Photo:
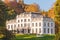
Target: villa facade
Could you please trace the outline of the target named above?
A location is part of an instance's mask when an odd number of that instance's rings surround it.
[[[28,33],[33,34],[55,34],[55,25],[54,20],[50,18],[45,16],[45,17],[39,13],[37,12],[33,13],[33,12],[26,13],[28,12],[23,12],[25,13],[21,13],[15,17],[17,18],[12,20],[6,21],[6,28],[9,30],[14,30],[15,33],[19,33],[28,34]]]

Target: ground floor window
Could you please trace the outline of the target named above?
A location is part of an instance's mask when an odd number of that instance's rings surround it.
[[[47,31],[49,34],[49,27]]]
[[[39,33],[41,33],[41,28],[39,28]]]
[[[43,33],[46,33],[46,28],[44,28],[43,31]]]
[[[13,30],[13,25],[11,25],[11,29]]]
[[[32,29],[32,33],[34,33],[34,29]]]
[[[36,29],[36,34],[37,32],[37,27]]]
[[[53,29],[51,29],[51,34],[53,34]]]
[[[10,29],[10,25],[8,25],[8,29]]]

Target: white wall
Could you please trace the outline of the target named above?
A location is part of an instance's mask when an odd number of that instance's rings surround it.
[[[14,25],[17,25],[16,26],[16,30],[19,28],[19,29],[23,28],[27,28],[29,26],[24,27],[24,25],[25,23],[28,24],[29,22],[30,25],[30,27],[31,31],[29,32],[33,33],[32,30],[33,29],[34,29],[34,33],[36,33],[36,29],[37,29],[37,34],[47,34],[52,34],[51,31],[52,28],[53,30],[53,34],[56,34],[55,33],[55,23],[51,20],[50,19],[50,18],[45,19],[44,17],[43,19],[43,15],[41,18],[35,19],[31,18],[32,15],[30,14],[32,13],[28,14],[25,15],[25,13],[21,13],[23,14],[17,15],[16,20],[16,22],[14,23],[9,23],[9,21],[6,25],[8,30],[9,30],[13,30],[11,28],[11,26],[10,27],[10,29],[8,29],[8,25],[11,25],[13,25],[13,29],[14,31]],[[44,28],[46,28],[46,33],[42,32],[44,31]],[[39,33],[39,28],[41,28],[41,33]],[[25,22],[24,21],[25,18],[27,21],[28,22]],[[44,21],[46,24],[46,26],[44,26]],[[32,23],[34,23],[34,27],[33,28]],[[39,26],[39,23],[41,23],[41,26]],[[53,23],[53,26],[51,26],[51,23]],[[20,28],[19,26],[18,28],[18,24],[20,24]],[[21,24],[23,24],[23,27],[21,27]],[[21,18],[23,21],[23,22],[21,22]],[[31,20],[29,21],[28,20],[29,18]],[[37,23],[37,27],[36,28],[36,23]],[[48,32],[48,28],[49,28],[49,33]],[[49,23],[49,27],[48,26],[48,22]],[[19,23],[18,21],[19,19]]]

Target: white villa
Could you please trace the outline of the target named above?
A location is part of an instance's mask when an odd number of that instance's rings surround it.
[[[13,32],[18,33],[29,34],[27,33],[34,34],[55,34],[55,25],[54,20],[50,18],[45,16],[45,17],[39,13],[37,12],[31,12],[27,13],[29,12],[23,12],[25,13],[20,13],[20,14],[16,16],[16,19],[10,20],[6,22],[6,27],[8,30],[12,30]]]

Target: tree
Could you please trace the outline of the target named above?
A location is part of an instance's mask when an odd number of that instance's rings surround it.
[[[15,9],[12,9],[8,7],[0,0],[0,26],[6,26],[4,25],[6,22],[6,20],[10,20],[14,18],[15,18],[16,14],[14,10]]]
[[[54,8],[55,13],[56,17],[55,15],[55,20],[57,24],[56,26],[58,27],[58,31],[56,35],[56,39],[54,40],[60,40],[60,35],[59,37],[60,33],[60,0],[57,0]]]
[[[8,30],[4,28],[4,30],[0,29],[1,34],[3,34],[2,40],[14,40],[15,36],[14,32],[13,34],[12,31],[8,31]]]
[[[26,5],[24,9],[26,13],[27,12],[39,12],[40,10],[39,11],[39,6],[36,4],[32,4],[30,5]]]
[[[3,36],[3,40],[12,40],[10,39],[14,37],[12,36],[14,36],[12,32],[7,30],[6,27],[6,20],[9,20],[15,18],[16,14],[15,15],[14,9],[9,9],[9,7],[8,7],[0,0],[0,35],[1,33],[5,36]]]

